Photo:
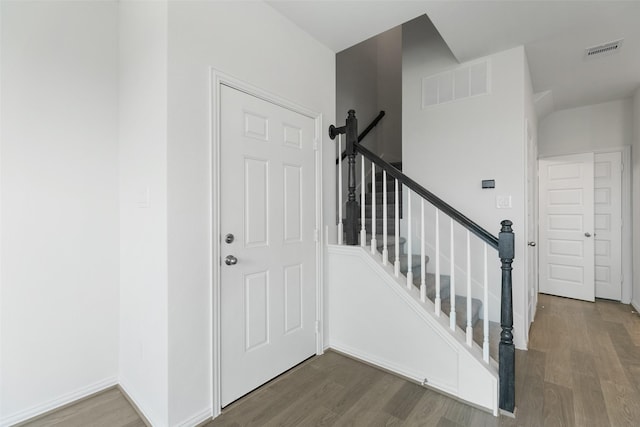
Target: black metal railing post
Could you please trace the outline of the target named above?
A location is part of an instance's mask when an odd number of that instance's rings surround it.
[[[499,380],[500,384],[499,405],[500,409],[514,414],[515,406],[515,349],[513,341],[513,312],[512,289],[512,264],[514,257],[514,234],[512,228],[512,222],[504,219],[501,223],[502,227],[498,239],[498,245],[499,257],[501,261],[502,278],[501,293],[501,331],[499,347]]]
[[[358,224],[357,219],[359,207],[356,198],[356,145],[358,140],[357,125],[357,121],[354,110],[349,110],[346,122],[346,149],[348,161],[348,190],[346,207],[345,239],[347,245],[358,245]]]

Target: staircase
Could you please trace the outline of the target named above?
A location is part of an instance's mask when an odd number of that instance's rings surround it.
[[[395,260],[395,180],[387,175],[387,235],[388,260],[392,265]],[[375,187],[376,191],[375,201],[376,207],[376,241],[377,251],[382,255],[383,247],[383,202],[384,192],[382,172],[378,172],[375,177],[376,181]],[[372,204],[373,200],[370,181],[365,187],[365,227],[367,234],[367,240],[366,245],[370,245],[371,241],[372,221]],[[440,282],[441,309],[449,317],[451,310],[450,275],[441,275]],[[465,331],[467,324],[467,297],[457,295],[455,300],[456,314],[456,324]],[[400,273],[406,277],[408,270],[408,257],[406,249],[406,238],[400,237],[399,242],[400,248]],[[426,268],[426,294],[428,299],[435,303],[436,291],[435,274],[429,272]],[[421,255],[412,255],[413,284],[420,289],[421,281]],[[471,302],[472,308],[472,318],[471,323],[474,328],[482,328],[482,322],[478,322],[482,308],[482,302],[474,297]],[[402,188],[399,192],[399,215],[402,220]],[[402,162],[390,163],[398,170],[402,171]],[[429,257],[425,257],[425,263],[429,262]],[[482,334],[473,334],[478,338]],[[481,337],[478,345],[482,345]]]
[[[339,135],[346,135],[346,148],[338,156],[338,231],[337,246],[329,248],[330,284],[333,306],[332,346],[381,366],[489,409],[497,416],[498,408],[513,413],[515,405],[515,349],[513,339],[512,269],[515,239],[511,220],[501,220],[497,237],[401,171],[402,163],[391,164],[360,143],[374,123],[358,136],[355,110],[349,110],[344,127],[329,126],[329,138],[334,139]],[[497,280],[490,259],[498,256],[501,278]],[[443,274],[436,278],[434,272],[448,271],[456,268],[456,278]],[[359,174],[363,185],[358,191],[354,178]],[[492,360],[499,341],[499,363]],[[487,320],[499,316],[500,328]],[[396,199],[402,204],[403,194],[408,206],[395,206]],[[341,159],[346,159],[347,174],[343,173]],[[429,260],[425,253],[436,253],[436,260]],[[443,224],[450,224],[450,232],[441,231]],[[430,218],[425,217],[424,206],[429,206]],[[368,167],[373,172],[369,178],[364,175]],[[442,242],[449,252],[443,254]],[[400,273],[409,278],[402,282]],[[348,184],[343,180],[342,175],[348,176]],[[357,161],[363,166],[356,170]],[[343,204],[344,189],[347,202]]]

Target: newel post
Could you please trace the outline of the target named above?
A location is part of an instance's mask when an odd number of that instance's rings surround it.
[[[502,277],[501,292],[501,331],[499,347],[499,379],[500,383],[499,406],[501,410],[508,412],[513,413],[515,409],[515,349],[513,341],[513,312],[512,289],[512,264],[514,257],[514,234],[512,228],[512,222],[508,220],[501,221],[502,226],[499,236],[498,250],[501,263]]]
[[[357,222],[357,218],[359,209],[356,199],[356,146],[358,138],[357,121],[354,110],[349,110],[346,122],[346,150],[348,162],[348,190],[346,208],[346,221],[345,228],[347,245],[358,245],[358,231],[359,227]]]
[[[358,232],[359,226],[357,217],[359,208],[356,199],[356,145],[358,142],[357,120],[355,114],[355,110],[349,110],[345,126],[339,127],[332,125],[329,128],[329,136],[332,140],[341,134],[345,134],[346,138],[346,148],[345,152],[348,159],[348,172],[347,191],[348,189],[346,208],[346,221],[344,230],[346,237],[346,245],[358,245]],[[339,152],[339,157],[343,154]],[[342,187],[338,191],[342,192]]]

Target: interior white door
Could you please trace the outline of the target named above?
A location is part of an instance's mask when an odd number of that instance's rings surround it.
[[[593,199],[594,181],[594,153],[582,154],[541,159],[539,163],[540,211],[539,247],[540,267],[540,292],[589,301],[595,301],[594,266],[594,203]]]
[[[621,300],[622,288],[622,219],[622,153],[618,152],[600,153],[595,153],[594,184],[595,231],[595,297]]]
[[[223,407],[316,353],[316,298],[315,227],[316,213],[314,136],[316,123],[313,119],[232,88],[221,86],[221,204],[220,208],[221,250],[221,403]]]

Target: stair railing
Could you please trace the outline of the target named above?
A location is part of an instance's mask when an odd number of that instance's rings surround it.
[[[435,210],[434,250],[435,258],[435,294],[433,298],[436,315],[440,316],[442,311],[441,284],[441,246],[447,236],[440,236],[441,216],[449,217],[450,305],[450,329],[456,330],[456,268],[454,246],[454,224],[458,224],[466,230],[466,342],[470,348],[473,344],[472,310],[471,247],[472,236],[480,240],[483,247],[484,268],[482,272],[483,302],[483,338],[482,346],[483,360],[489,364],[489,312],[488,247],[497,250],[501,265],[501,288],[499,360],[499,379],[500,385],[499,406],[502,410],[513,413],[515,406],[515,350],[513,339],[512,266],[514,255],[514,236],[511,220],[502,220],[498,238],[372,152],[358,143],[357,122],[354,110],[349,110],[345,126],[337,128],[330,125],[329,135],[332,140],[338,137],[341,152],[342,134],[346,141],[345,153],[348,165],[346,219],[344,227],[342,223],[342,201],[340,196],[339,205],[338,241],[341,245],[344,237],[347,245],[366,245],[366,218],[364,190],[365,186],[365,158],[371,164],[371,252],[376,255],[378,247],[376,236],[376,166],[382,173],[383,198],[382,203],[382,226],[383,230],[382,263],[387,264],[388,252],[387,231],[388,227],[387,196],[387,177],[391,177],[395,185],[395,239],[394,272],[396,277],[400,277],[399,194],[404,186],[407,190],[407,258],[406,281],[408,290],[413,288],[412,241],[412,194],[419,197],[420,227],[420,280],[419,285],[421,302],[425,302],[427,297],[425,231],[425,202],[431,204]],[[361,206],[359,210],[356,194],[356,157],[359,153],[363,157],[361,165]],[[339,188],[342,188],[342,166],[339,170]]]
[[[338,192],[338,243],[342,245],[344,236],[343,213],[343,202],[342,179],[343,170],[342,163],[347,156],[347,150],[342,151],[342,141],[340,137],[338,140],[338,150],[339,154],[336,160],[336,164],[338,167],[338,179],[340,183],[340,189]],[[378,124],[385,115],[385,111],[381,111],[374,119],[356,139],[358,143],[362,141]],[[329,133],[332,139],[339,135],[346,133],[347,126],[346,125],[340,128],[335,128],[332,124],[329,129]],[[355,110],[353,118],[355,124],[352,122],[351,126],[355,129],[355,133],[357,136],[357,121],[355,118]],[[364,198],[361,204],[364,210]],[[363,247],[365,239],[361,239]],[[355,169],[355,162],[352,167]],[[361,183],[361,186],[364,182],[364,178]],[[363,172],[362,177],[366,176]],[[354,195],[355,193],[355,187],[354,188]],[[364,168],[364,163],[362,165]]]
[[[378,125],[381,120],[386,114],[384,110],[382,110],[363,131],[359,135],[357,141],[358,143],[362,142],[365,137]],[[339,159],[336,159],[336,165],[346,158],[347,154],[346,150],[340,150],[341,154]],[[331,133],[331,127],[330,130]]]

